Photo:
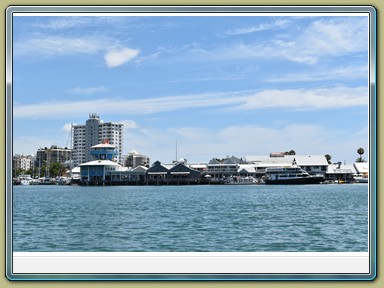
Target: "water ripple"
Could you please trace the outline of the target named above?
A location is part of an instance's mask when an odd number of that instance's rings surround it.
[[[13,193],[13,251],[108,251],[211,252],[257,252],[261,251],[288,252],[323,252],[347,252],[367,251],[368,243],[368,191],[366,185],[319,185],[297,186],[192,186],[154,187],[150,186],[128,187],[24,186],[15,186]]]

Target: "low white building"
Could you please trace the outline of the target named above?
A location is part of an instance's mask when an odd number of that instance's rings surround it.
[[[293,161],[296,161],[296,164],[306,171],[310,174],[325,174],[327,171],[328,165],[329,165],[327,160],[324,155],[290,155],[288,156],[293,157]]]
[[[257,177],[256,168],[254,164],[240,164],[238,170],[238,175],[241,177]]]
[[[369,163],[367,162],[356,162],[353,164],[355,169],[356,169],[356,174],[364,175],[368,175],[369,173]]]
[[[232,176],[234,176],[238,175],[238,171],[241,164],[245,164],[245,161],[234,156],[223,159],[222,160],[216,159],[212,159],[207,165],[206,174],[209,175],[214,178],[220,179]]]
[[[342,164],[340,161],[339,163],[331,164],[328,165],[327,174],[326,172],[325,179],[327,180],[331,180],[341,182],[339,181],[348,182],[353,182],[354,178],[353,177],[356,172],[355,167],[351,164]]]
[[[131,150],[127,156],[125,157],[124,166],[128,167],[135,168],[139,166],[149,167],[150,159],[148,156],[141,154],[135,150]]]

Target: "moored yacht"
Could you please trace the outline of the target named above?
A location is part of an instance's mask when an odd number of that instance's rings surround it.
[[[19,175],[18,180],[19,180],[21,185],[30,185],[30,181],[32,180],[31,175]]]
[[[354,180],[358,183],[366,183],[370,182],[367,180],[369,180],[368,175],[359,175],[361,174],[354,176]]]
[[[226,179],[224,183],[226,184],[233,185],[249,185],[260,184],[260,182],[256,179],[253,177],[244,177],[236,176],[234,177],[230,177],[227,179]]]
[[[265,180],[265,184],[318,184],[324,180],[324,176],[314,176],[309,174],[304,170],[297,166],[295,167],[290,167],[268,168],[266,169]]]

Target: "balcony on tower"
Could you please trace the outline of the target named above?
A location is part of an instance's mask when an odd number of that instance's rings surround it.
[[[104,143],[93,146],[92,145],[90,153],[95,159],[100,160],[106,160],[115,161],[115,157],[116,157],[118,153],[115,146],[108,143],[108,141],[104,141]]]

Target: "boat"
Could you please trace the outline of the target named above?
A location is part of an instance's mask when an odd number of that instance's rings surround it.
[[[55,183],[55,179],[52,179],[48,177],[40,177],[39,180],[40,181],[39,185],[54,185]]]
[[[28,180],[24,179],[20,181],[20,185],[29,185],[30,184]]]
[[[71,180],[71,178],[66,177],[62,176],[60,177],[56,177],[55,183],[57,184],[55,185],[69,185]]]
[[[355,177],[354,175],[354,180],[358,183],[368,183],[369,177],[368,179],[368,175],[356,175]]]
[[[37,179],[34,179],[30,181],[29,184],[32,185],[38,185],[42,182]]]
[[[260,184],[258,180],[253,177],[241,177],[238,176],[234,177],[229,177],[225,182],[225,184],[232,185],[251,185]]]
[[[325,180],[324,179],[323,175],[311,175],[301,168],[297,166],[293,167],[289,167],[269,168],[266,169],[265,180],[265,184],[318,184]]]
[[[32,179],[30,175],[19,175],[18,180],[20,181],[20,185],[30,185],[30,182]]]

